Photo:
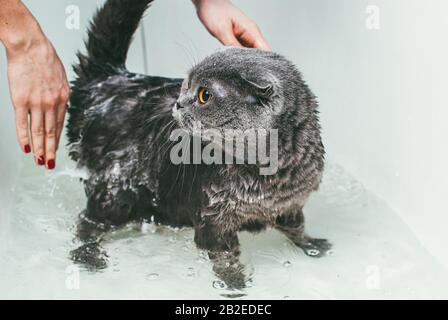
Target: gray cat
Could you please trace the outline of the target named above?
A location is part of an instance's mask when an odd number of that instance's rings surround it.
[[[72,259],[99,268],[106,266],[105,257],[100,247],[101,238],[104,233],[132,221],[153,219],[156,223],[180,227],[194,227],[196,246],[208,251],[216,272],[231,288],[244,288],[245,279],[242,266],[237,259],[240,254],[237,233],[244,230],[254,232],[270,227],[278,229],[307,254],[318,258],[328,252],[330,245],[326,240],[310,238],[304,231],[304,218],[302,210],[310,194],[319,187],[324,166],[324,148],[321,141],[316,100],[294,65],[278,54],[254,49],[229,48],[214,53],[192,68],[185,80],[148,76],[131,73],[125,67],[126,56],[133,35],[145,10],[152,0],[134,0],[130,6],[128,0],[109,0],[97,13],[90,28],[86,55],[79,54],[79,64],[74,67],[78,78],[73,82],[69,111],[68,136],[71,147],[70,155],[80,166],[88,169],[89,177],[84,183],[88,200],[86,210],[81,214],[77,234],[85,244],[72,252]],[[278,139],[278,168],[273,175],[260,175],[260,163],[229,164],[173,163],[170,150],[176,142],[169,139],[175,129],[183,129],[192,134],[194,122],[201,122],[202,129],[235,130],[276,130]]]

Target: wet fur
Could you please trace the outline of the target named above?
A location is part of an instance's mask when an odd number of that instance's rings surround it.
[[[210,56],[191,70],[188,76],[199,81],[219,78],[230,88],[246,78],[270,84],[274,92],[267,103],[272,111],[265,125],[279,130],[279,171],[271,176],[260,176],[258,165],[172,165],[169,156],[170,146],[169,135],[175,128],[182,127],[182,122],[173,119],[173,108],[178,100],[184,104],[189,98],[182,85],[184,80],[142,75],[129,72],[125,66],[127,50],[143,13],[152,0],[134,0],[130,6],[129,0],[109,0],[94,18],[88,37],[86,54],[79,54],[79,62],[75,67],[77,78],[73,83],[69,109],[68,134],[71,158],[89,171],[89,178],[84,181],[87,198],[86,210],[81,214],[77,235],[86,244],[72,253],[73,260],[104,266],[104,260],[100,258],[99,242],[103,233],[132,221],[153,219],[157,223],[181,227],[194,227],[197,247],[208,250],[214,264],[214,270],[232,287],[244,287],[243,266],[238,263],[239,249],[237,231],[257,232],[274,226],[310,255],[321,256],[330,248],[327,241],[306,237],[302,209],[310,193],[318,188],[324,166],[324,148],[321,142],[316,100],[295,67],[280,55],[252,49],[227,49]],[[260,99],[259,92],[246,83],[248,94]],[[229,123],[230,128],[244,128],[248,123]],[[234,109],[242,98],[233,102]],[[211,114],[208,119],[220,116]]]

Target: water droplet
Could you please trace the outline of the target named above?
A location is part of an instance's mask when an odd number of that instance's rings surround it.
[[[150,224],[149,224],[145,222],[143,222],[141,226],[141,231],[144,235],[145,234],[149,231],[150,227]]]
[[[311,256],[316,256],[320,254],[320,251],[316,249],[309,249],[311,250],[307,250],[307,254]]]
[[[201,263],[203,263],[209,261],[208,253],[204,251],[200,251],[198,259],[197,258],[196,262]]]
[[[213,288],[218,289],[226,289],[227,287],[227,285],[221,280],[217,280],[213,281]]]
[[[187,274],[185,275],[188,277],[195,277],[197,273],[196,272],[194,268],[193,267],[189,267],[188,270]]]
[[[159,278],[159,274],[157,273],[151,273],[147,275],[147,279],[151,280],[155,280]]]
[[[289,261],[285,261],[283,264],[283,266],[287,268],[291,266],[293,264]]]

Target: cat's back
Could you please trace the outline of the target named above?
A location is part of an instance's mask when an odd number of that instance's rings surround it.
[[[179,93],[182,80],[159,77],[153,77],[126,72],[93,80],[86,84],[80,84],[74,83],[70,101],[68,125],[68,135],[70,147],[70,156],[80,165],[94,170],[98,169],[104,159],[110,162],[115,154],[123,156],[130,147],[138,148],[138,145],[151,138],[151,132],[155,132],[171,120],[172,107],[175,103]]]

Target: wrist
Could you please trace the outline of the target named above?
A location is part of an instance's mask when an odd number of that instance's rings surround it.
[[[46,41],[46,38],[41,29],[37,21],[24,5],[19,1],[11,1],[6,7],[0,10],[0,19],[1,23],[0,28],[0,40],[5,47],[8,55],[28,50],[31,47],[39,43]]]
[[[193,3],[199,11],[199,8],[203,5],[211,3],[230,3],[230,0],[192,0]]]

